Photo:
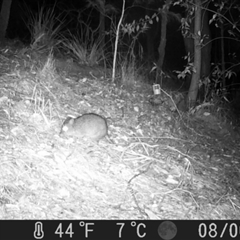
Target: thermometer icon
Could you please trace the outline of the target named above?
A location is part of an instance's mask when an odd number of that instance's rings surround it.
[[[35,225],[35,229],[34,234],[33,234],[35,239],[42,239],[44,237],[43,226],[41,222],[36,222]]]

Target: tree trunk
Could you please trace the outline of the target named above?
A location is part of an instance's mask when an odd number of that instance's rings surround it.
[[[198,99],[205,100],[206,95],[210,93],[208,92],[209,88],[209,77],[211,70],[211,50],[212,46],[211,39],[211,32],[209,27],[208,6],[208,2],[201,5],[201,61],[201,67],[200,74],[201,84],[199,83],[201,86],[198,92]],[[195,17],[195,12],[191,14],[188,10],[187,15],[185,20],[188,22],[189,29],[184,26],[184,30],[183,35],[185,47],[186,51],[190,58],[189,64],[193,65],[194,59],[194,53],[195,49],[194,44],[194,40],[196,36],[196,33],[194,33]],[[185,83],[188,88],[190,87],[193,73],[186,75],[186,81]],[[189,6],[191,10],[192,6]]]
[[[103,1],[99,1],[100,5],[101,5],[100,8],[99,30],[99,38],[101,42],[99,43],[102,45],[98,47],[100,47],[99,49],[103,50],[105,45],[105,0],[101,0]]]
[[[6,31],[8,26],[8,24],[10,13],[11,6],[12,0],[3,0],[2,3],[0,17],[0,39],[4,39],[6,35]]]
[[[195,9],[194,28],[194,61],[193,65],[194,69],[193,72],[190,86],[188,94],[188,98],[189,104],[190,107],[196,104],[197,97],[199,86],[199,82],[201,70],[201,0],[195,0]]]
[[[158,49],[159,58],[157,64],[157,76],[155,77],[161,76],[162,70],[165,54],[166,41],[167,26],[168,14],[169,8],[171,4],[172,0],[166,0],[165,4],[163,5],[161,17],[161,38],[160,43]]]
[[[220,35],[221,39],[221,62],[222,70],[221,68],[222,76],[222,89],[224,90],[224,94],[226,94],[226,85],[225,70],[226,70],[225,63],[225,53],[224,48],[225,50],[224,41],[224,27],[223,22],[220,27],[221,31],[221,37]]]
[[[153,31],[151,26],[147,31],[146,33],[147,43],[147,54],[148,66],[150,70],[152,67],[152,62],[155,61],[154,56],[154,47],[152,31]],[[147,1],[143,3],[146,5],[144,5],[146,13],[146,16],[149,16],[153,13],[150,10],[149,6],[149,2]]]

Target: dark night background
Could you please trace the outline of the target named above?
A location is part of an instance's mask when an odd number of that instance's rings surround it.
[[[11,13],[7,32],[7,36],[12,39],[18,38],[27,43],[30,41],[30,34],[26,26],[25,21],[27,21],[28,16],[25,10],[28,9],[36,13],[41,6],[50,7],[55,6],[56,13],[62,13],[65,18],[66,28],[71,31],[76,31],[78,12],[81,12],[86,6],[88,2],[81,0],[71,0],[67,1],[61,0],[55,1],[25,0],[13,0],[11,8]],[[183,65],[182,58],[185,53],[184,46],[180,29],[180,24],[175,20],[170,20],[168,24],[167,36],[166,61],[167,68],[172,69],[182,69]],[[130,22],[138,19],[146,14],[144,10],[144,6],[140,7],[132,7],[132,1],[127,1],[126,3],[128,7],[126,13],[126,22]],[[98,13],[96,10],[86,10],[81,17],[84,21],[84,18],[89,18],[88,12],[92,14],[91,18],[92,27],[98,24],[98,17],[97,19]],[[228,42],[226,38],[226,50],[231,53],[235,52],[239,53],[239,42]],[[160,39],[160,28],[155,22],[149,31],[152,31],[156,37],[155,42],[155,48],[157,48],[158,42]],[[220,58],[217,47],[214,47],[218,44],[218,40],[214,40],[213,44],[213,60],[216,61]],[[170,11],[183,15],[184,9],[177,6],[172,6]],[[117,8],[120,14],[122,1],[109,1]],[[218,30],[213,24],[210,25],[213,38],[218,35]],[[141,44],[145,47],[144,36],[140,37]],[[161,4],[156,6],[152,5],[152,8],[161,7]],[[152,10],[151,13],[155,11]]]

